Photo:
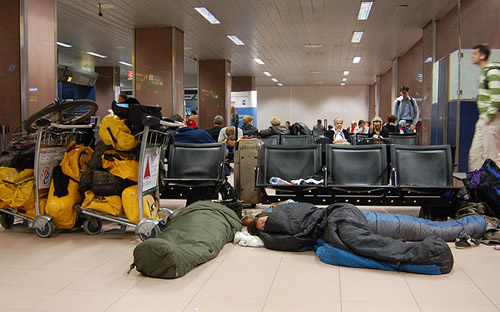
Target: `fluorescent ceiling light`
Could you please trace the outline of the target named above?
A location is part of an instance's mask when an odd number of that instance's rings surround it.
[[[229,39],[233,41],[236,45],[245,45],[245,43],[239,38],[235,35],[226,35]]]
[[[261,65],[266,64],[259,58],[255,58],[253,59],[254,61],[255,62]]]
[[[266,76],[270,77],[273,75],[271,73],[266,71],[267,72],[263,72]]]
[[[317,44],[305,44],[304,47],[307,48],[319,48],[323,47],[323,44],[319,43],[315,43]]]
[[[68,48],[71,48],[72,46],[73,45],[69,44],[57,41],[57,45]]]
[[[274,78],[271,78],[272,81],[278,83],[279,82],[278,79]]]
[[[358,20],[367,20],[370,13],[371,8],[373,3],[372,1],[362,1],[361,4],[358,16]]]
[[[310,74],[319,74],[322,72],[318,71],[310,71]]]
[[[351,42],[354,43],[358,43],[360,42],[363,35],[363,32],[361,31],[354,31],[352,37]]]
[[[200,14],[208,21],[212,24],[220,24],[220,22],[209,10],[204,7],[194,7],[195,10]]]
[[[360,63],[361,57],[359,56],[355,56],[354,58],[353,56],[353,61],[351,62],[358,64],[356,63]]]
[[[428,57],[424,62],[425,63],[429,63],[433,61],[433,58],[432,57]]]
[[[344,77],[342,79],[343,82],[347,81],[347,79],[348,78]]]
[[[313,83],[318,84],[323,84],[323,81],[316,81]]]
[[[132,67],[132,64],[122,61],[119,61],[120,64],[127,66]]]
[[[284,85],[281,83],[276,84],[281,87]]]
[[[343,75],[345,76],[349,75],[350,71],[349,70],[345,70],[344,72],[343,70]]]
[[[343,82],[339,85],[344,86],[347,84],[344,82]]]
[[[90,52],[86,52],[87,54],[101,58],[107,58],[107,56],[103,55],[93,52],[89,51]]]

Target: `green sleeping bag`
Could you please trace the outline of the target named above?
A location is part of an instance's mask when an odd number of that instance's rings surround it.
[[[147,240],[139,244],[134,250],[134,263],[138,271],[147,276],[161,278],[177,278],[183,276],[196,266],[215,258],[226,243],[232,242],[236,232],[242,230],[242,224],[234,211],[222,205],[208,201],[198,201],[181,210],[168,224],[164,231],[158,237]]]

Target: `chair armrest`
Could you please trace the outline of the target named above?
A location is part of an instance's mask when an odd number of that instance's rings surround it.
[[[259,178],[260,176],[261,166],[255,166],[254,171],[254,185],[256,189],[259,185],[260,187]]]
[[[327,187],[328,183],[328,178],[327,180],[328,174],[328,170],[326,166],[323,166],[322,169],[324,180],[323,187]]]
[[[398,179],[397,181],[398,177],[397,170],[396,168],[392,168],[391,175],[391,179],[394,186],[398,186]]]

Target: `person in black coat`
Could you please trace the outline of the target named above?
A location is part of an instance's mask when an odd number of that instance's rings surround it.
[[[243,121],[243,125],[239,128],[243,130],[243,136],[250,137],[254,136],[258,136],[258,130],[257,128],[253,126],[254,119],[253,117],[249,115],[245,115],[242,120]]]
[[[219,141],[218,140],[219,134],[223,124],[224,122],[224,118],[220,115],[218,115],[214,117],[214,122],[213,120],[214,126],[206,129],[207,132],[211,135],[215,142]]]

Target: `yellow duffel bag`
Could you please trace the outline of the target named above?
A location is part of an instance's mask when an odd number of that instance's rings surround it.
[[[36,215],[35,206],[35,201],[33,201],[24,206],[25,207],[20,207],[16,209],[16,212],[21,215],[31,219],[35,219]],[[40,214],[45,214],[45,210],[46,200],[45,198],[40,198],[39,201]]]
[[[0,167],[0,200],[4,202],[11,207],[14,208],[22,207],[34,200],[34,182],[33,169],[26,169],[20,172],[18,172],[15,168],[5,167]]]
[[[102,158],[102,167],[110,172],[110,173],[123,179],[128,179],[137,183],[138,179],[139,162],[136,160],[129,159],[129,155],[127,153],[119,152],[112,150],[108,150],[103,153]]]
[[[109,114],[103,118],[99,125],[99,136],[103,142],[107,145],[112,145],[116,150],[123,151],[129,151],[133,149],[137,146],[137,142],[134,136],[132,135],[130,130],[125,123],[125,120],[122,120],[117,116],[113,114]]]
[[[107,196],[96,196],[91,190],[85,191],[85,198],[83,202],[81,207],[84,209],[92,209],[98,211],[104,212],[113,215],[122,215],[123,211],[121,198],[119,195]]]
[[[132,186],[128,187],[122,192],[122,199],[123,209],[127,217],[131,223],[138,224],[140,220],[139,219],[138,196],[138,188],[136,184]],[[157,220],[159,219],[159,204],[150,193],[149,195],[143,196],[143,202],[144,218],[151,218]]]
[[[62,159],[59,164],[61,167],[64,174],[77,181],[81,180],[80,179],[81,171],[88,171],[89,169],[87,162],[92,158],[93,150],[89,147],[80,145],[76,145],[73,141],[69,146],[67,151]]]
[[[67,189],[68,193],[66,196],[59,197],[54,194],[55,187],[54,186],[54,180],[52,180],[50,185],[49,192],[47,200],[45,207],[45,214],[52,217],[55,226],[59,229],[70,229],[74,227],[76,221],[77,215],[76,211],[73,207],[75,203],[80,203],[82,199],[78,191],[79,184],[70,178]]]

